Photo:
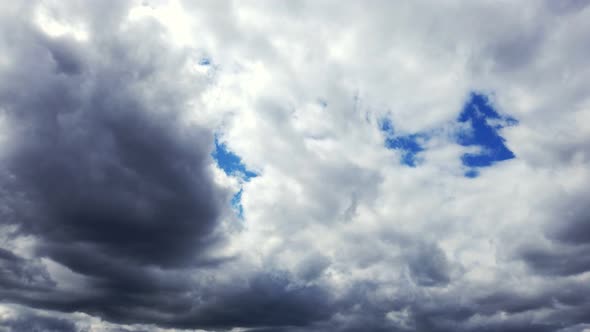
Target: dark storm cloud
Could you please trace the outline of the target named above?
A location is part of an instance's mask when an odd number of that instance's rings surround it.
[[[0,248],[0,289],[34,289],[41,290],[50,288],[55,285],[44,266],[39,262],[25,259],[16,255],[10,251]]]
[[[154,282],[154,276],[141,276],[142,271],[135,271],[137,280],[145,285],[152,279],[154,289],[143,288],[133,289],[127,284],[120,288],[112,285],[93,284],[92,289],[73,292],[46,291],[42,293],[33,291],[14,293],[3,291],[0,295],[22,304],[37,308],[68,312],[79,311],[98,316],[112,322],[130,324],[142,323],[174,328],[225,330],[237,326],[246,327],[272,327],[277,330],[291,326],[306,326],[314,322],[329,319],[337,309],[330,293],[320,287],[293,284],[290,277],[284,273],[265,273],[255,274],[237,284],[208,284],[200,285],[193,283],[170,282],[166,284],[161,279],[174,277],[174,274],[163,274]],[[110,281],[114,280],[119,276],[113,276]]]
[[[184,118],[184,88],[159,72],[174,76],[183,61],[183,54],[159,53],[165,42],[158,33],[158,26],[149,22],[117,37],[118,23],[100,29],[103,36],[111,29],[111,38],[80,42],[70,37],[51,38],[27,21],[28,11],[24,8],[20,15],[2,20],[2,31],[13,31],[12,36],[3,36],[2,44],[7,57],[19,61],[2,68],[0,87],[0,106],[10,126],[10,143],[2,160],[2,224],[15,228],[7,237],[34,236],[36,257],[48,257],[83,277],[88,288],[65,291],[58,289],[39,260],[23,259],[4,249],[0,253],[0,291],[3,299],[45,308],[67,311],[84,311],[115,320],[126,321],[157,320],[134,312],[153,305],[153,312],[172,312],[190,306],[188,275],[182,270],[218,264],[225,259],[210,253],[224,241],[218,227],[229,194],[216,186],[208,169],[213,139],[211,131],[188,124]],[[175,297],[172,303],[166,296]]]
[[[154,264],[162,266],[177,266],[191,264],[215,238],[213,233],[223,197],[215,189],[205,170],[209,138],[207,133],[174,131],[166,119],[148,119],[135,103],[122,100],[109,105],[97,105],[93,102],[70,114],[64,114],[47,128],[44,123],[34,123],[34,127],[23,132],[19,138],[23,145],[12,158],[10,168],[13,174],[22,184],[24,193],[36,203],[38,214],[21,219],[22,232],[40,235],[44,240],[44,252],[51,256],[59,251],[53,245],[63,250],[63,243],[77,244],[82,243],[101,252],[138,264]],[[100,104],[108,96],[98,95],[96,101]],[[103,115],[112,111],[122,114]]]
[[[32,211],[16,210],[10,219],[17,224],[21,233],[35,235],[42,239],[42,253],[60,262],[70,247],[76,252],[82,247],[88,256],[107,255],[127,264],[167,266],[185,266],[193,264],[203,257],[207,248],[216,242],[216,226],[227,195],[215,186],[207,168],[210,162],[209,152],[212,147],[212,136],[210,131],[185,124],[182,119],[182,103],[173,99],[182,97],[182,91],[174,93],[156,73],[158,66],[175,66],[175,58],[156,57],[155,51],[162,41],[157,38],[144,38],[140,41],[114,39],[110,44],[82,45],[68,38],[56,39],[47,38],[31,27],[20,28],[29,33],[25,41],[8,49],[21,62],[7,71],[0,87],[0,102],[12,129],[10,150],[2,165],[11,178],[4,180],[13,184]],[[70,259],[67,265],[75,270],[83,263]],[[129,49],[147,48],[146,52],[129,53]],[[152,84],[147,92],[142,84],[148,80]],[[79,56],[82,51],[88,54],[83,58]]]
[[[27,311],[20,311],[17,316],[8,319],[4,321],[0,321],[0,331],[17,332],[17,331],[38,332],[78,332],[79,330],[73,322],[66,319],[52,317],[33,314]]]
[[[12,220],[17,222],[22,233],[37,235],[42,239],[42,254],[61,262],[70,247],[77,252],[82,245],[89,257],[106,254],[128,264],[168,266],[193,265],[216,240],[215,230],[225,197],[223,192],[215,188],[207,169],[212,141],[211,133],[202,129],[184,125],[175,110],[157,110],[160,106],[174,108],[179,105],[151,105],[143,101],[134,88],[134,75],[149,75],[151,63],[134,64],[133,59],[111,59],[113,65],[118,61],[121,68],[103,67],[90,63],[85,64],[93,71],[72,78],[63,74],[62,67],[81,68],[81,59],[70,60],[66,66],[47,58],[36,59],[36,73],[28,72],[30,67],[26,62],[9,74],[26,77],[27,83],[3,81],[1,101],[13,129],[11,152],[3,164],[18,188],[18,193],[27,200],[33,211],[15,211]],[[79,262],[71,260],[66,265],[77,271],[88,257]],[[113,45],[111,52],[118,52],[123,45]]]
[[[187,327],[200,326],[214,328],[233,326],[253,327],[272,326],[276,329],[288,326],[306,326],[313,322],[330,318],[336,308],[335,303],[330,293],[318,286],[306,286],[293,284],[289,275],[285,273],[261,273],[249,278],[245,287],[236,287],[226,290],[220,288],[204,290],[203,297],[206,301],[206,305],[199,309],[193,316],[182,319],[174,325]]]

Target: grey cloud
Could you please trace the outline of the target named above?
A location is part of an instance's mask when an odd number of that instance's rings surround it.
[[[582,332],[587,329],[590,328],[590,324],[577,324],[577,325],[569,327],[564,328],[559,330],[559,332]]]
[[[550,222],[545,225],[544,231],[547,244],[526,243],[517,249],[517,254],[530,268],[539,273],[556,276],[564,276],[580,274],[590,270],[590,212],[587,207],[586,201],[587,192],[582,192],[575,195],[568,195],[565,199],[557,201],[554,211],[550,215]]]
[[[541,294],[536,294],[532,296],[526,294],[510,292],[497,291],[493,293],[484,295],[476,300],[478,307],[477,312],[491,315],[499,312],[514,313],[518,313],[552,306],[552,302],[546,300],[548,299]]]
[[[179,77],[184,54],[158,51],[166,47],[165,42],[158,34],[158,26],[151,23],[135,27],[137,36],[115,34],[121,27],[118,21],[100,31],[111,30],[110,39],[79,42],[67,36],[50,38],[26,21],[26,10],[22,15],[3,20],[1,28],[15,31],[10,44],[3,41],[6,55],[20,61],[9,67],[3,67],[0,85],[0,106],[10,125],[11,142],[0,163],[3,175],[0,182],[11,191],[2,193],[2,222],[4,226],[16,226],[16,231],[8,236],[16,241],[23,236],[32,236],[35,240],[34,250],[37,257],[47,257],[85,278],[88,288],[64,291],[52,283],[42,264],[20,258],[4,249],[1,253],[1,292],[5,300],[56,310],[89,312],[110,319],[124,321],[149,319],[133,312],[154,303],[154,312],[173,312],[188,303],[183,298],[192,287],[186,269],[205,268],[219,264],[226,259],[213,253],[225,240],[218,227],[230,195],[215,184],[209,170],[213,136],[210,130],[188,124],[183,117],[185,110],[183,102],[187,87],[180,82],[170,82],[168,75]],[[166,301],[163,295],[177,298],[175,302]]]
[[[444,286],[450,282],[450,267],[445,254],[439,247],[434,244],[421,244],[408,251],[407,258],[408,267],[411,275],[417,284],[424,286]]]
[[[538,273],[557,276],[563,276],[579,274],[590,270],[590,245],[578,246],[556,245],[549,248],[534,246],[523,247],[519,251],[520,256],[528,266]]]
[[[196,312],[194,316],[180,320],[180,326],[201,326],[213,328],[234,326],[253,327],[273,326],[274,329],[291,326],[305,326],[317,321],[325,320],[331,317],[337,308],[331,294],[320,286],[299,286],[292,283],[288,274],[282,273],[262,273],[250,277],[245,288],[237,287],[225,290],[219,288],[207,290],[203,297],[210,297],[205,305]]]
[[[71,39],[64,38],[53,40],[44,40],[41,42],[45,42],[45,45],[50,54],[52,59],[55,63],[55,69],[57,73],[62,73],[66,75],[77,75],[82,73],[83,67],[82,54],[79,54],[81,51]]]
[[[33,289],[42,290],[50,288],[56,283],[52,280],[43,264],[38,261],[25,259],[16,255],[12,252],[6,249],[0,248],[0,289],[4,288],[16,290],[21,289]]]
[[[28,311],[22,310],[16,316],[0,322],[0,331],[5,332],[81,332],[72,321],[65,319],[42,315],[38,315]]]
[[[590,1],[586,0],[573,0],[559,1],[557,2],[549,0],[546,0],[545,3],[548,8],[553,11],[559,14],[568,14],[579,11],[583,9],[590,4]]]
[[[1,291],[2,297],[11,296],[8,300],[37,308],[67,312],[78,311],[97,316],[109,321],[122,324],[152,324],[167,328],[225,330],[234,327],[271,327],[277,330],[291,326],[307,326],[315,322],[329,319],[338,309],[332,295],[326,290],[318,286],[296,285],[287,273],[272,273],[262,272],[241,280],[234,280],[230,283],[194,283],[168,282],[168,288],[164,280],[174,276],[169,273],[160,275],[158,280],[154,278],[154,272],[146,276],[146,271],[137,271],[133,273],[137,283],[142,283],[145,287],[139,286],[135,288],[116,274],[108,281],[112,284],[95,283],[86,291],[78,289],[75,293],[57,290],[42,293],[36,292],[21,292],[16,295]],[[113,282],[121,282],[114,286]]]
[[[547,235],[551,238],[560,242],[575,245],[590,244],[590,211],[585,203],[585,199],[581,199],[581,201],[575,200],[576,203],[581,205],[574,207],[563,215],[567,217],[564,222],[551,225]]]
[[[519,35],[513,35],[510,39],[504,40],[495,45],[491,46],[491,50],[485,53],[490,53],[493,57],[496,67],[500,70],[504,71],[517,70],[524,67],[534,61],[539,49],[544,41],[545,35],[541,28],[537,27],[532,27],[532,31],[526,32]]]
[[[330,264],[331,262],[329,258],[319,253],[315,253],[310,255],[302,260],[298,265],[296,269],[298,276],[305,280],[313,280],[319,277]]]
[[[39,236],[43,241],[44,253],[52,257],[54,245],[64,249],[64,244],[79,245],[139,265],[179,266],[191,264],[205,255],[206,249],[217,241],[215,230],[227,194],[215,186],[207,168],[210,162],[209,151],[213,148],[211,131],[184,124],[181,119],[183,106],[168,95],[172,91],[155,71],[172,59],[152,53],[162,43],[158,39],[137,41],[114,40],[109,44],[84,50],[92,54],[83,59],[70,50],[83,47],[71,40],[63,41],[50,40],[34,31],[32,40],[45,39],[42,44],[24,42],[9,49],[23,61],[5,74],[15,80],[3,80],[0,90],[1,102],[11,124],[13,133],[11,150],[2,165],[16,182],[21,196],[27,199],[35,211],[16,211],[12,220],[17,220],[21,233]],[[141,83],[151,79],[151,92],[156,100],[145,100]],[[127,49],[149,46],[148,53],[128,54]]]

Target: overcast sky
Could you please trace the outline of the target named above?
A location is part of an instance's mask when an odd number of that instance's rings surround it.
[[[465,332],[485,331],[588,332],[590,328],[590,10],[585,0],[279,1],[159,1],[24,0],[0,2],[0,332],[314,331],[370,331]]]

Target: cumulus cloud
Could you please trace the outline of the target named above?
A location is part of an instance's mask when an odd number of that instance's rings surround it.
[[[294,2],[74,1],[7,2],[0,5],[0,251],[0,331],[449,331],[585,331],[589,325],[590,238],[588,198],[590,179],[590,101],[585,84],[590,78],[587,38],[590,12],[585,1],[466,2],[454,1],[370,2]]]

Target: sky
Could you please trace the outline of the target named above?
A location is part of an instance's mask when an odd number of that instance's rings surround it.
[[[432,332],[586,332],[590,331],[590,112],[590,2],[582,0],[291,1],[35,0],[0,1],[0,332],[141,332],[220,331],[236,332],[369,331]]]

